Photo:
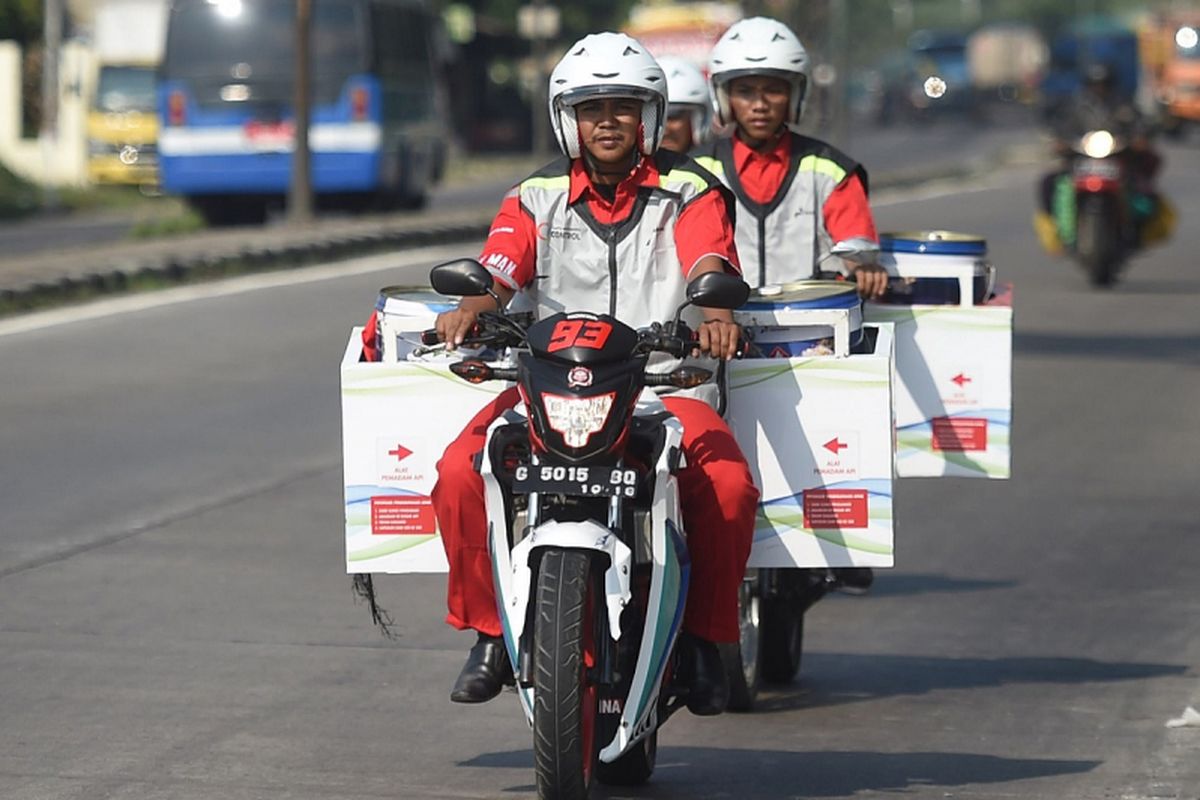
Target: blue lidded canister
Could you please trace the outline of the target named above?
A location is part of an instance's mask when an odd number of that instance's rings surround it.
[[[946,267],[967,267],[972,271],[973,302],[981,305],[991,296],[995,280],[995,269],[987,260],[987,242],[983,237],[959,232],[933,230],[887,233],[880,235],[880,264],[910,276],[891,277],[888,291],[881,302],[902,305],[958,305],[961,301],[959,280],[955,277],[921,276],[922,271],[944,272]]]
[[[763,286],[753,291],[740,311],[752,315],[754,311],[813,310],[845,310],[849,312],[850,347],[854,348],[861,343],[863,335],[862,303],[855,284],[843,281],[810,280],[783,284]],[[794,325],[746,325],[746,332],[766,357],[796,357],[834,354],[834,329],[832,324]]]

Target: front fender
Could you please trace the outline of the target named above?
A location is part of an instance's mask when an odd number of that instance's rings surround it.
[[[519,640],[522,631],[532,578],[531,566],[538,551],[550,547],[578,550],[591,550],[608,556],[609,565],[605,573],[605,600],[607,605],[611,636],[614,641],[620,638],[620,622],[621,612],[631,599],[630,580],[632,552],[610,529],[590,520],[579,522],[551,521],[538,526],[513,548],[511,566],[513,573],[512,589],[514,597],[506,599],[511,603],[513,599],[523,598],[511,606],[514,636]]]

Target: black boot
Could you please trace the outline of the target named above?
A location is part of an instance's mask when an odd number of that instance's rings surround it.
[[[501,637],[488,636],[481,633],[476,643],[472,648],[451,692],[451,701],[462,703],[480,703],[488,701],[499,694],[504,685],[512,685],[514,680],[504,642]]]
[[[689,711],[696,715],[705,716],[720,714],[726,709],[729,696],[729,683],[720,652],[716,644],[685,633],[680,645],[681,655],[682,677],[688,685],[687,706]]]

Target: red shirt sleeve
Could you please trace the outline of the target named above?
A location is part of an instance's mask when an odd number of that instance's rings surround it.
[[[534,277],[536,269],[536,230],[532,217],[521,207],[518,189],[514,188],[504,199],[494,219],[479,259],[497,281],[515,291],[530,285]]]
[[[834,189],[823,205],[823,213],[826,229],[834,243],[857,237],[864,237],[874,241],[878,241],[877,233],[864,187],[860,177],[853,173]]]
[[[727,197],[721,189],[713,188],[699,196],[683,209],[676,224],[674,234],[677,254],[685,277],[689,274],[699,260],[707,255],[715,255],[725,259],[739,275],[740,266],[734,238],[734,230],[730,216]]]

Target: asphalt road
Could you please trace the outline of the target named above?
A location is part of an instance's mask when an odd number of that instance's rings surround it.
[[[0,322],[0,783],[0,797],[21,800],[363,800],[378,798],[523,798],[533,796],[530,739],[514,696],[469,709],[452,705],[446,695],[471,639],[442,626],[444,580],[437,575],[381,578],[380,598],[401,623],[398,641],[381,639],[343,572],[337,364],[351,326],[363,320],[378,286],[420,276],[431,261],[475,250],[470,246],[339,265],[324,272],[266,275]],[[897,486],[898,563],[867,598],[833,597],[811,611],[802,682],[767,696],[761,713],[703,719],[678,714],[661,733],[658,771],[650,785],[635,792],[596,793],[609,798],[1070,798],[1200,798],[1200,729],[1163,727],[1189,704],[1200,706],[1200,499],[1200,320],[1199,229],[1182,227],[1171,245],[1141,257],[1112,292],[1090,290],[1080,272],[1039,252],[1028,224],[1033,173],[1011,172],[970,190],[949,187],[877,209],[882,228],[943,227],[985,233],[1002,278],[1016,283],[1014,479],[1006,482],[917,480]],[[1200,214],[1196,153],[1172,151],[1166,185],[1186,221]]]

